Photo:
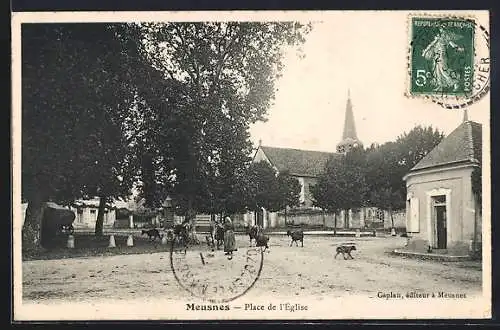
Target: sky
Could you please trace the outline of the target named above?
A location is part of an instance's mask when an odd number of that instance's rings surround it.
[[[394,140],[401,134],[409,131],[417,125],[434,126],[447,135],[462,122],[463,110],[449,110],[427,100],[409,98],[405,96],[407,73],[408,31],[408,12],[339,12],[331,13],[315,26],[302,46],[306,58],[300,60],[295,49],[289,49],[284,58],[285,67],[282,78],[276,83],[276,97],[273,105],[268,111],[268,122],[253,124],[250,131],[252,141],[256,146],[261,139],[263,145],[334,152],[337,143],[341,140],[348,90],[350,91],[358,137],[366,147],[374,142],[379,143]],[[467,109],[469,119],[483,124],[489,124],[489,95]]]

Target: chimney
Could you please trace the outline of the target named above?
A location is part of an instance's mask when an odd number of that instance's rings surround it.
[[[464,109],[463,116],[463,122],[465,122],[469,121],[468,118],[468,114],[467,109]]]

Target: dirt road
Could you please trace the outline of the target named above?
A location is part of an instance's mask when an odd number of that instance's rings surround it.
[[[480,264],[471,262],[453,262],[445,263],[402,258],[388,255],[385,251],[402,246],[405,240],[399,237],[377,238],[354,238],[310,237],[306,236],[303,247],[288,247],[289,239],[285,236],[271,236],[270,253],[265,253],[263,268],[259,279],[249,293],[256,296],[271,293],[277,297],[312,296],[316,299],[348,295],[360,295],[373,297],[382,292],[441,291],[465,293],[469,295],[480,294],[482,274]],[[171,271],[169,253],[149,254],[33,261],[23,262],[23,302],[90,301],[105,299],[125,300],[157,297],[176,299],[189,297],[189,293],[179,286]],[[347,240],[356,242],[358,250],[353,252],[354,260],[334,259],[334,249],[337,244]],[[240,247],[248,247],[248,236],[239,236],[237,240]]]

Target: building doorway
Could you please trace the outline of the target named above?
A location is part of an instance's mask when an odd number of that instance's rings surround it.
[[[447,221],[446,198],[445,194],[440,196],[433,196],[433,208],[435,228],[435,233],[434,237],[435,247],[433,248],[442,249],[447,249]]]

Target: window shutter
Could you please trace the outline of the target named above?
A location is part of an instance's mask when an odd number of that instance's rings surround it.
[[[411,198],[410,201],[410,214],[409,221],[408,232],[419,232],[419,202],[418,198]]]

